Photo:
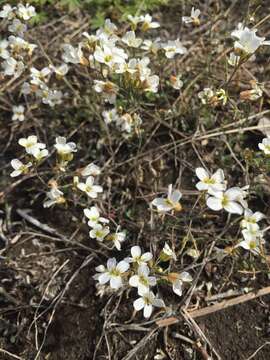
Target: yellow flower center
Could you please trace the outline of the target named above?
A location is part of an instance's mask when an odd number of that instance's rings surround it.
[[[228,205],[229,201],[228,197],[227,196],[223,196],[222,201],[222,205],[223,207]]]

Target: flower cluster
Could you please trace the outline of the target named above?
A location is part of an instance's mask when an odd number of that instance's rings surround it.
[[[140,99],[155,98],[159,95],[160,84],[163,79],[156,72],[155,61],[163,66],[171,59],[189,52],[180,39],[166,40],[151,36],[150,30],[156,31],[161,25],[148,14],[139,16],[128,16],[124,31],[109,19],[94,33],[84,32],[76,45],[65,43],[61,49],[61,61],[58,66],[50,65],[40,68],[32,62],[32,55],[37,46],[28,42],[25,38],[27,31],[27,21],[36,15],[34,6],[18,4],[17,6],[4,5],[0,13],[8,32],[12,34],[6,39],[0,41],[0,53],[2,74],[3,78],[10,76],[15,78],[27,73],[27,80],[22,84],[21,92],[26,98],[32,96],[51,107],[60,104],[66,95],[55,87],[56,80],[65,82],[70,71],[86,74],[94,98],[103,105],[98,116],[104,123],[107,131],[113,124],[127,137],[134,133],[139,134],[143,120]],[[46,209],[58,204],[68,205],[72,201],[81,206],[89,228],[89,238],[109,250],[116,248],[122,254],[122,246],[127,236],[126,232],[106,214],[102,200],[106,197],[101,181],[102,169],[93,162],[81,169],[70,170],[68,166],[78,151],[76,143],[69,141],[64,137],[57,136],[50,154],[45,144],[39,141],[35,134],[19,139],[18,143],[25,151],[22,157],[13,159],[10,166],[14,169],[9,176],[14,177],[30,173],[37,176],[46,187],[46,198],[43,205]],[[132,303],[136,311],[142,310],[145,318],[150,318],[154,307],[165,308],[165,303],[160,297],[159,285],[169,284],[176,295],[182,296],[184,283],[192,282],[192,277],[184,268],[179,272],[177,252],[166,243],[161,251],[145,252],[138,246],[131,246],[130,255],[118,262],[115,258],[109,258],[106,265],[99,265],[94,276],[100,286],[108,285],[112,290],[125,289],[137,289],[138,298]],[[213,211],[223,211],[239,216],[242,239],[233,245],[233,249],[243,248],[256,255],[262,254],[263,232],[258,224],[265,216],[260,212],[254,212],[249,208],[247,200],[249,186],[242,187],[234,186],[229,188],[222,168],[212,173],[201,167],[195,169],[198,180],[195,193]],[[234,67],[232,74],[245,62],[254,59],[255,52],[262,46],[270,44],[265,38],[256,35],[257,30],[240,24],[231,34],[234,39],[234,51],[230,53],[228,63]],[[152,199],[151,204],[164,221],[164,214],[170,212],[174,215],[182,210],[182,193],[170,184],[166,196]],[[198,93],[198,97],[203,105],[217,106],[230,104],[228,78],[220,88],[205,87]],[[53,154],[57,154],[52,169],[53,177],[46,183],[39,175],[37,167]],[[254,80],[250,83],[251,89],[240,92],[240,100],[256,100],[263,96],[263,86]],[[26,105],[12,106],[12,120],[23,122],[29,113],[26,100]],[[181,17],[184,24],[200,25],[200,10],[192,8],[190,16]],[[176,71],[176,75],[171,75],[168,80],[171,87],[179,91],[184,85],[181,74]],[[270,155],[270,138],[266,137],[258,146],[265,155]],[[188,255],[194,258],[199,258],[197,249],[189,249]],[[31,67],[27,70],[27,63],[31,63]],[[155,216],[155,212],[151,210],[151,215]]]
[[[243,227],[242,233],[244,240],[240,242],[237,246],[241,246],[241,247],[254,253],[255,254],[259,254],[261,251],[260,247],[264,243],[263,234],[258,223],[258,222],[264,218],[265,218],[265,215],[260,212],[256,212],[254,213],[249,209],[245,209],[243,221],[242,219],[241,224],[242,229]]]
[[[183,283],[192,281],[191,275],[187,272],[177,273],[169,272],[169,267],[164,268],[164,264],[171,259],[176,260],[176,255],[167,243],[165,245],[158,258],[155,262],[153,259],[153,254],[150,252],[142,253],[140,246],[133,246],[131,249],[131,256],[117,263],[115,258],[108,259],[106,268],[103,264],[96,267],[97,274],[93,278],[98,281],[100,285],[103,285],[109,283],[111,289],[116,290],[124,286],[129,286],[137,289],[138,295],[139,296],[133,303],[134,309],[137,311],[143,310],[143,314],[145,318],[149,318],[153,311],[153,307],[165,308],[165,304],[163,300],[157,297],[150,288],[155,287],[162,282],[170,283],[172,286],[173,292],[179,296],[182,296],[182,291]]]
[[[0,41],[0,57],[2,60],[1,66],[3,70],[2,72],[3,76],[9,76],[18,77],[25,71],[25,63],[32,55],[37,45],[30,43],[23,38],[27,28],[26,22],[36,15],[35,8],[28,4],[24,5],[19,3],[15,8],[8,4],[3,6],[2,10],[0,12],[0,18],[6,20],[7,25],[7,29],[12,35],[8,36],[8,38]]]
[[[223,209],[229,213],[241,215],[244,213],[244,217],[242,221],[241,220],[242,234],[245,239],[235,246],[238,247],[242,247],[255,253],[259,254],[259,245],[263,243],[263,234],[257,223],[265,217],[261,212],[257,212],[253,213],[248,207],[248,203],[245,199],[247,195],[248,186],[242,188],[238,187],[234,187],[227,189],[227,183],[225,180],[223,169],[218,169],[213,175],[209,174],[204,168],[196,168],[196,175],[200,180],[196,185],[197,189],[206,193],[206,204],[211,210],[218,211]]]
[[[27,32],[27,22],[37,14],[34,7],[28,4],[24,5],[19,3],[17,6],[13,7],[10,5],[4,5],[0,13],[0,18],[6,19],[7,29],[12,34],[6,39],[0,41],[0,57],[3,60],[1,64],[3,77],[4,76],[20,77],[28,68],[27,64],[32,57],[34,51],[38,46],[35,44],[30,43],[24,38]],[[63,76],[69,71],[66,63],[58,67],[50,66],[39,70],[34,67],[30,67],[30,81],[23,83],[21,91],[24,95],[28,95],[32,94],[44,103],[52,107],[61,103],[62,97],[61,91],[49,88],[48,83],[51,76],[53,73],[58,78]],[[24,120],[23,113],[24,109],[21,107],[14,107],[13,110],[14,114],[12,119],[22,121]],[[20,116],[17,115],[19,112]]]
[[[103,77],[94,79],[93,84],[94,91],[101,96],[101,97],[110,108],[103,111],[102,115],[106,124],[113,123],[122,131],[126,133],[137,132],[142,122],[140,114],[136,113],[122,112],[118,107],[118,100],[128,93],[132,100],[139,94],[149,93],[157,93],[160,80],[158,75],[153,74],[150,66],[152,57],[163,53],[167,59],[172,59],[178,54],[184,54],[188,51],[182,44],[179,39],[163,42],[160,40],[145,39],[145,35],[149,30],[159,28],[158,22],[152,21],[152,16],[148,15],[135,17],[131,16],[128,17],[128,27],[127,31],[121,34],[121,30],[110,20],[106,19],[104,26],[97,30],[95,34],[83,33],[83,40],[75,47],[70,44],[64,44],[62,58],[66,64],[78,65],[92,70],[97,74],[101,74]]]

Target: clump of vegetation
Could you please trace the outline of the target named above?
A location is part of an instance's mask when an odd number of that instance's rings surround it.
[[[0,42],[2,107],[6,117],[10,119],[11,134],[8,143],[11,170],[9,174],[14,182],[2,191],[1,198],[7,203],[16,201],[16,195],[25,208],[31,208],[53,219],[57,211],[66,215],[68,227],[76,228],[68,240],[61,234],[57,240],[78,247],[76,255],[85,258],[76,275],[86,266],[90,268],[89,281],[95,281],[95,295],[101,299],[109,299],[106,306],[115,303],[114,314],[126,306],[131,317],[131,303],[137,317],[152,318],[159,329],[177,321],[180,311],[191,317],[204,302],[198,294],[203,289],[209,294],[212,288],[220,293],[224,287],[230,289],[230,281],[221,278],[205,282],[203,272],[210,261],[217,267],[230,263],[228,279],[243,271],[254,274],[257,270],[267,278],[269,274],[269,247],[267,243],[270,151],[269,122],[267,118],[268,86],[261,78],[265,64],[262,54],[269,49],[270,41],[261,35],[268,16],[260,18],[249,14],[229,29],[226,22],[233,8],[213,12],[213,21],[208,20],[206,13],[193,7],[179,19],[184,33],[171,36],[163,29],[161,17],[144,13],[155,8],[159,1],[126,4],[119,1],[61,1],[53,6],[87,7],[92,5],[97,18],[82,25],[77,21],[74,31],[56,34],[53,40],[40,41],[35,20],[39,16],[33,3],[40,7],[51,4],[40,0],[25,4],[5,4],[0,11],[1,25],[4,36]],[[33,225],[50,234],[57,235],[57,231],[30,216],[27,211],[19,209],[18,214]],[[66,286],[60,296],[48,291],[49,285],[42,289],[42,300],[46,295],[56,307],[67,292]],[[37,357],[45,344],[36,336]],[[117,12],[117,17],[103,19],[111,9]],[[7,247],[2,254],[7,262],[12,258]],[[105,325],[111,317],[105,314]],[[12,196],[19,187],[22,192]],[[50,324],[49,320],[44,337]]]

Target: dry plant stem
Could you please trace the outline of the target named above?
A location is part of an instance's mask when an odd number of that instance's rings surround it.
[[[28,210],[24,209],[18,209],[17,211],[20,216],[27,221],[45,232],[55,236],[57,237],[54,237],[50,236],[33,232],[28,232],[27,234],[31,234],[51,240],[57,242],[63,242],[68,244],[69,245],[74,245],[85,250],[90,251],[95,258],[100,259],[100,255],[103,256],[107,256],[102,251],[97,249],[97,250],[91,248],[76,241],[71,238],[68,238],[61,234],[55,229],[45,224],[40,223],[38,220],[28,214]],[[21,233],[26,234],[26,232]]]
[[[261,349],[268,345],[270,345],[270,342],[266,342],[256,350],[251,356],[246,359],[247,360],[255,359],[253,358],[258,354]]]
[[[262,126],[253,126],[242,128],[240,128],[224,131],[221,130],[230,127],[237,126],[242,124],[247,121],[260,117],[270,112],[270,110],[266,110],[258,114],[254,114],[246,118],[246,117],[238,121],[210,131],[205,134],[201,133],[197,133],[191,136],[186,140],[177,140],[173,146],[180,147],[185,145],[194,141],[217,137],[223,135],[235,133],[243,133],[247,131],[258,130],[264,130],[270,127],[270,125]],[[136,161],[137,160],[141,159],[150,154],[153,154],[153,149],[152,149],[140,154],[136,156]],[[132,157],[124,161],[115,165],[114,170],[128,163],[132,162],[135,158]],[[173,143],[169,143],[160,146],[156,149],[159,154],[161,149],[170,148]],[[158,157],[153,159],[154,162],[162,156],[160,155]]]
[[[269,286],[262,289],[255,293],[253,292],[247,293],[249,294],[242,295],[232,299],[222,301],[222,302],[197,310],[190,311],[186,310],[182,310],[184,311],[193,319],[211,314],[218,311],[223,310],[229,307],[243,303],[254,299],[262,296],[269,295],[270,293],[270,286]],[[172,318],[163,319],[156,321],[157,325],[160,327],[168,326],[179,322],[180,320],[179,319],[175,317],[170,317]]]
[[[222,359],[218,353],[216,351],[199,326],[189,314],[187,311],[183,310],[182,313],[182,315],[187,323],[188,323],[191,329],[207,344],[211,350],[211,352],[213,352],[218,360],[222,360]],[[197,343],[197,349],[200,349],[200,351],[205,360],[212,360],[212,357],[209,356],[205,349],[202,348],[202,346],[199,346],[199,348]],[[202,351],[202,349],[204,350],[206,351]]]
[[[247,294],[231,299],[223,301],[220,303],[215,304],[208,307],[197,310],[196,310],[189,312],[190,316],[193,318],[195,318],[207,315],[227,308],[242,303],[252,300],[258,297],[263,296],[270,294],[270,286],[269,286],[260,290],[256,293],[251,292]]]
[[[21,360],[27,360],[23,358],[11,353],[8,351],[4,349],[1,349],[0,347],[0,353],[2,353],[9,356],[14,359]]]
[[[58,235],[58,232],[54,229],[45,224],[41,223],[40,221],[29,215],[30,209],[16,209],[17,213],[24,219],[45,232],[50,234],[53,235]]]
[[[142,338],[132,350],[128,352],[128,354],[121,360],[128,360],[132,359],[141,348],[153,337],[156,332],[159,332],[159,327],[155,327],[151,332]]]

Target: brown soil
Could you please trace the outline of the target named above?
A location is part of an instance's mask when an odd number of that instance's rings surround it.
[[[211,315],[206,318],[202,318],[198,321],[201,328],[203,330],[213,346],[220,356],[222,360],[247,360],[258,349],[265,344],[267,344],[252,358],[256,360],[268,360],[270,357],[270,296],[265,296],[260,299],[229,308]]]

